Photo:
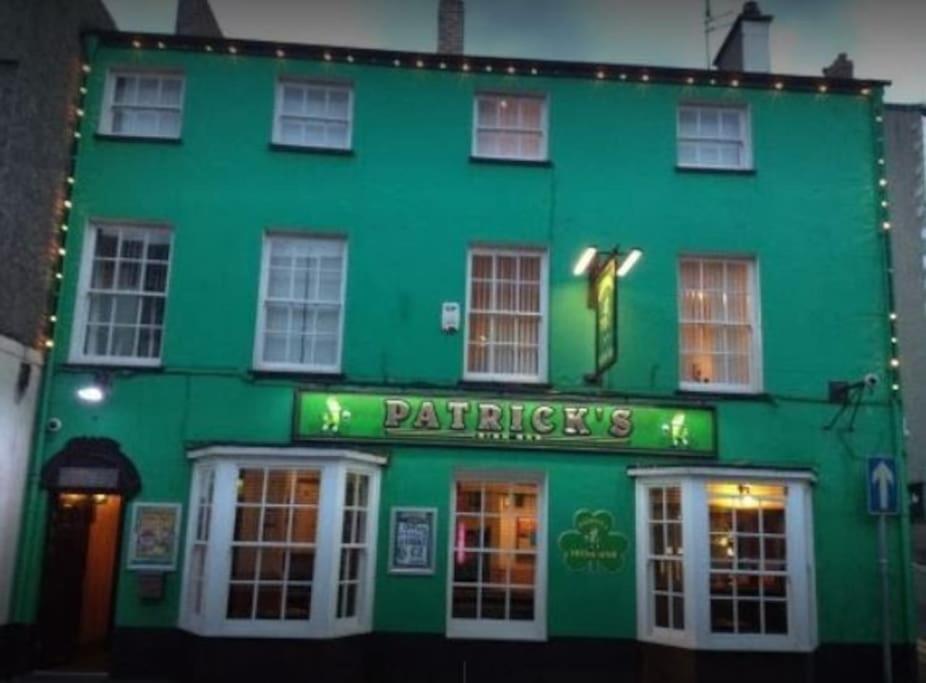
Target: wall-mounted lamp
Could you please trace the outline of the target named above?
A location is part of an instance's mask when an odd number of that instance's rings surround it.
[[[82,402],[90,404],[96,404],[102,402],[109,395],[110,383],[108,375],[102,374],[96,374],[91,381],[79,387],[76,392],[77,396]]]
[[[591,246],[584,249],[576,263],[573,269],[573,274],[576,276],[581,276],[585,274],[598,253],[597,247]]]

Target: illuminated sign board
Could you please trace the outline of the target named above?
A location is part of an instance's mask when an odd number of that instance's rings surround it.
[[[381,444],[414,444],[447,446],[578,450],[608,452],[644,452],[699,456],[715,456],[717,444],[715,413],[712,407],[666,406],[578,399],[524,397],[486,398],[469,396],[345,393],[297,391],[294,421],[294,439],[333,442],[365,442]]]
[[[603,265],[595,276],[594,285],[596,314],[595,349],[595,374],[599,376],[611,367],[617,361],[617,313],[616,260],[612,257]]]

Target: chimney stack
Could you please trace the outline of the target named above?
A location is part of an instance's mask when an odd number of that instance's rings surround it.
[[[464,29],[464,11],[463,0],[439,0],[438,17],[438,32],[437,51],[441,54],[463,54]]]
[[[848,58],[846,53],[840,53],[831,65],[823,68],[823,75],[829,78],[844,79],[852,79],[854,76],[854,64],[852,60]]]
[[[773,17],[762,13],[757,2],[750,1],[745,3],[741,12],[730,29],[713,62],[714,66],[723,71],[768,73],[770,69],[770,52],[769,27]]]

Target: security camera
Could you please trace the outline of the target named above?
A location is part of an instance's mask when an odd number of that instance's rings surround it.
[[[866,388],[871,389],[877,386],[880,380],[879,376],[875,373],[871,372],[865,375],[863,379],[864,384]]]
[[[54,417],[48,420],[46,427],[47,431],[52,433],[60,431],[63,425],[62,420],[58,418]]]

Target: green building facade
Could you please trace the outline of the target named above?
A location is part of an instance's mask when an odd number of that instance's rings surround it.
[[[900,513],[887,519],[891,636],[896,677],[909,678],[914,637],[903,463],[881,182],[881,83],[759,74],[461,57],[102,33],[88,38],[82,120],[63,223],[59,295],[21,541],[10,640],[28,642],[29,666],[63,664],[105,649],[113,675],[314,677],[318,680],[554,680],[577,673],[593,680],[723,680],[737,676],[829,680],[880,669],[882,629],[876,517],[867,511],[868,458],[892,456]],[[643,255],[623,277],[602,276],[615,290],[616,362],[596,374],[596,311],[590,276],[626,263],[633,248]],[[588,246],[598,249],[587,270],[576,276],[573,266]]]

